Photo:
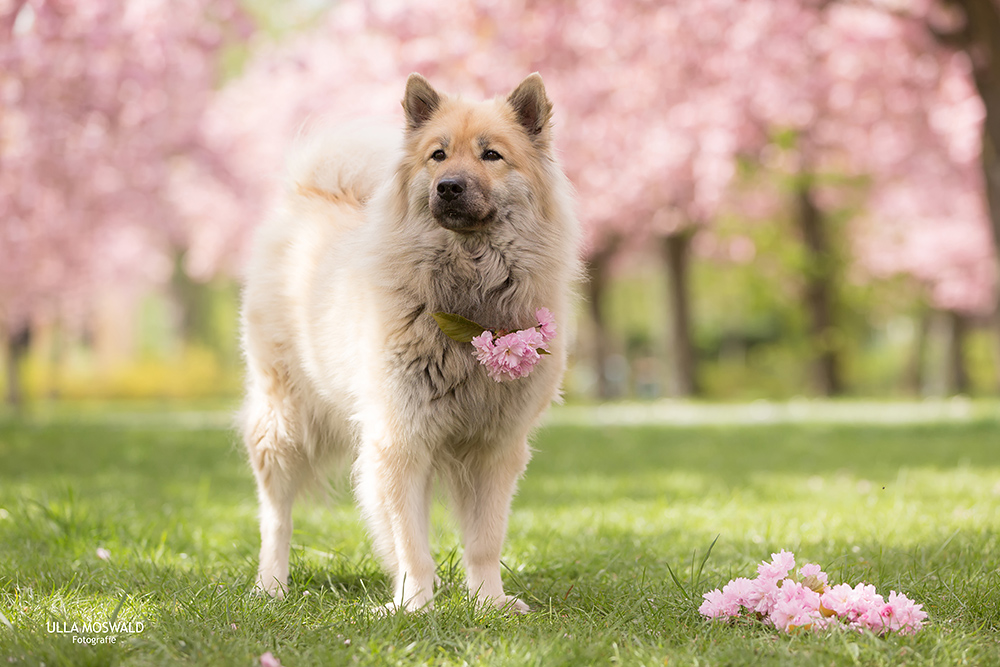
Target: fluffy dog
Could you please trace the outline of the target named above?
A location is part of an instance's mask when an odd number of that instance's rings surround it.
[[[352,461],[355,492],[378,554],[395,581],[391,609],[419,609],[431,603],[436,572],[427,535],[434,478],[446,482],[462,532],[468,589],[481,602],[524,613],[528,605],[503,591],[499,562],[512,496],[530,457],[528,435],[558,391],[565,364],[571,285],[578,273],[578,226],[572,211],[571,188],[551,153],[551,106],[539,74],[529,76],[506,98],[477,103],[441,95],[416,73],[408,78],[403,101],[406,123],[404,135],[354,130],[308,138],[292,161],[289,187],[278,207],[256,234],[243,296],[242,331],[248,378],[240,425],[259,491],[261,546],[257,586],[268,594],[282,596],[287,588],[293,503],[298,491],[334,464]],[[534,326],[536,308],[550,308],[561,332],[529,377],[497,384],[475,360],[473,346],[445,337],[431,315],[439,311],[458,314],[491,328],[511,330]]]

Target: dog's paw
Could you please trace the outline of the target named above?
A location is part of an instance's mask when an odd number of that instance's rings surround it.
[[[267,597],[280,600],[285,598],[287,591],[287,586],[282,584],[275,579],[271,578],[269,582],[259,579],[256,582],[253,591],[254,596]]]
[[[425,601],[421,604],[417,603],[412,597],[403,604],[400,604],[394,601],[375,607],[374,611],[377,616],[384,617],[390,616],[400,612],[419,613],[425,613],[434,609],[434,605],[432,600]]]
[[[531,609],[527,604],[515,596],[505,595],[494,597],[483,597],[479,599],[479,603],[483,605],[490,605],[501,611],[511,614],[522,615],[530,613]]]

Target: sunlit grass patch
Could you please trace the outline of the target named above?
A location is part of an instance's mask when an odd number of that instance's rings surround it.
[[[464,591],[459,538],[445,506],[435,505],[433,541],[441,584],[432,613],[383,618],[372,612],[388,595],[388,580],[376,561],[348,492],[297,506],[289,596],[280,602],[251,594],[258,542],[253,481],[233,434],[160,415],[145,422],[97,414],[78,424],[66,419],[0,423],[0,613],[0,655],[16,664],[251,664],[267,650],[289,665],[310,664],[658,664],[1000,664],[1000,510],[1000,422],[979,417],[938,423],[857,425],[825,422],[672,426],[554,423],[537,434],[535,455],[514,504],[504,557],[506,586],[536,610],[523,619],[475,608]],[[930,624],[917,636],[884,638],[849,633],[785,636],[757,625],[709,623],[696,613],[701,594],[737,576],[753,576],[757,564],[782,547],[824,567],[836,580],[902,591],[926,606]],[[106,622],[113,618],[143,622],[142,632],[123,633],[114,644],[84,645],[49,629],[54,622]]]

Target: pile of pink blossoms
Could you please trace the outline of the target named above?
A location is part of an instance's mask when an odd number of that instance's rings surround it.
[[[538,322],[538,330],[534,327],[501,335],[486,329],[471,341],[476,350],[475,354],[480,363],[486,366],[490,377],[498,382],[508,379],[518,379],[529,374],[542,355],[548,353],[548,343],[556,336],[556,327],[553,315],[547,308],[540,308],[535,311]]]
[[[886,601],[872,585],[860,584],[854,587],[847,584],[829,585],[827,574],[816,564],[803,565],[796,576],[788,574],[795,568],[794,554],[783,550],[773,555],[771,563],[761,562],[756,579],[737,578],[729,582],[721,591],[717,589],[703,595],[705,601],[699,608],[700,613],[709,618],[734,618],[744,614],[754,615],[784,631],[824,629],[841,623],[859,631],[867,629],[877,634],[896,632],[900,634],[913,634],[920,630],[927,615],[920,605],[893,590]]]

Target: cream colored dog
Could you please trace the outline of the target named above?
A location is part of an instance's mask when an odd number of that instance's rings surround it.
[[[356,495],[378,553],[392,575],[395,590],[390,609],[418,609],[431,603],[436,572],[428,539],[429,508],[435,476],[446,481],[463,534],[468,589],[482,602],[524,613],[528,606],[502,589],[500,558],[512,496],[530,457],[529,433],[558,391],[564,367],[567,324],[571,308],[570,285],[578,273],[578,226],[571,207],[570,187],[551,153],[550,104],[538,74],[527,77],[507,98],[475,103],[440,95],[418,74],[408,78],[403,103],[407,123],[401,147],[397,134],[352,130],[308,139],[292,163],[290,184],[280,206],[257,232],[244,290],[242,317],[248,388],[240,423],[258,487],[261,533],[258,587],[271,595],[283,596],[288,581],[293,502],[299,490],[334,464],[352,461]],[[487,327],[511,330],[533,326],[535,309],[545,306],[555,313],[559,334],[530,376],[497,384],[476,360],[472,346],[445,337],[431,316],[438,311],[460,314]]]

